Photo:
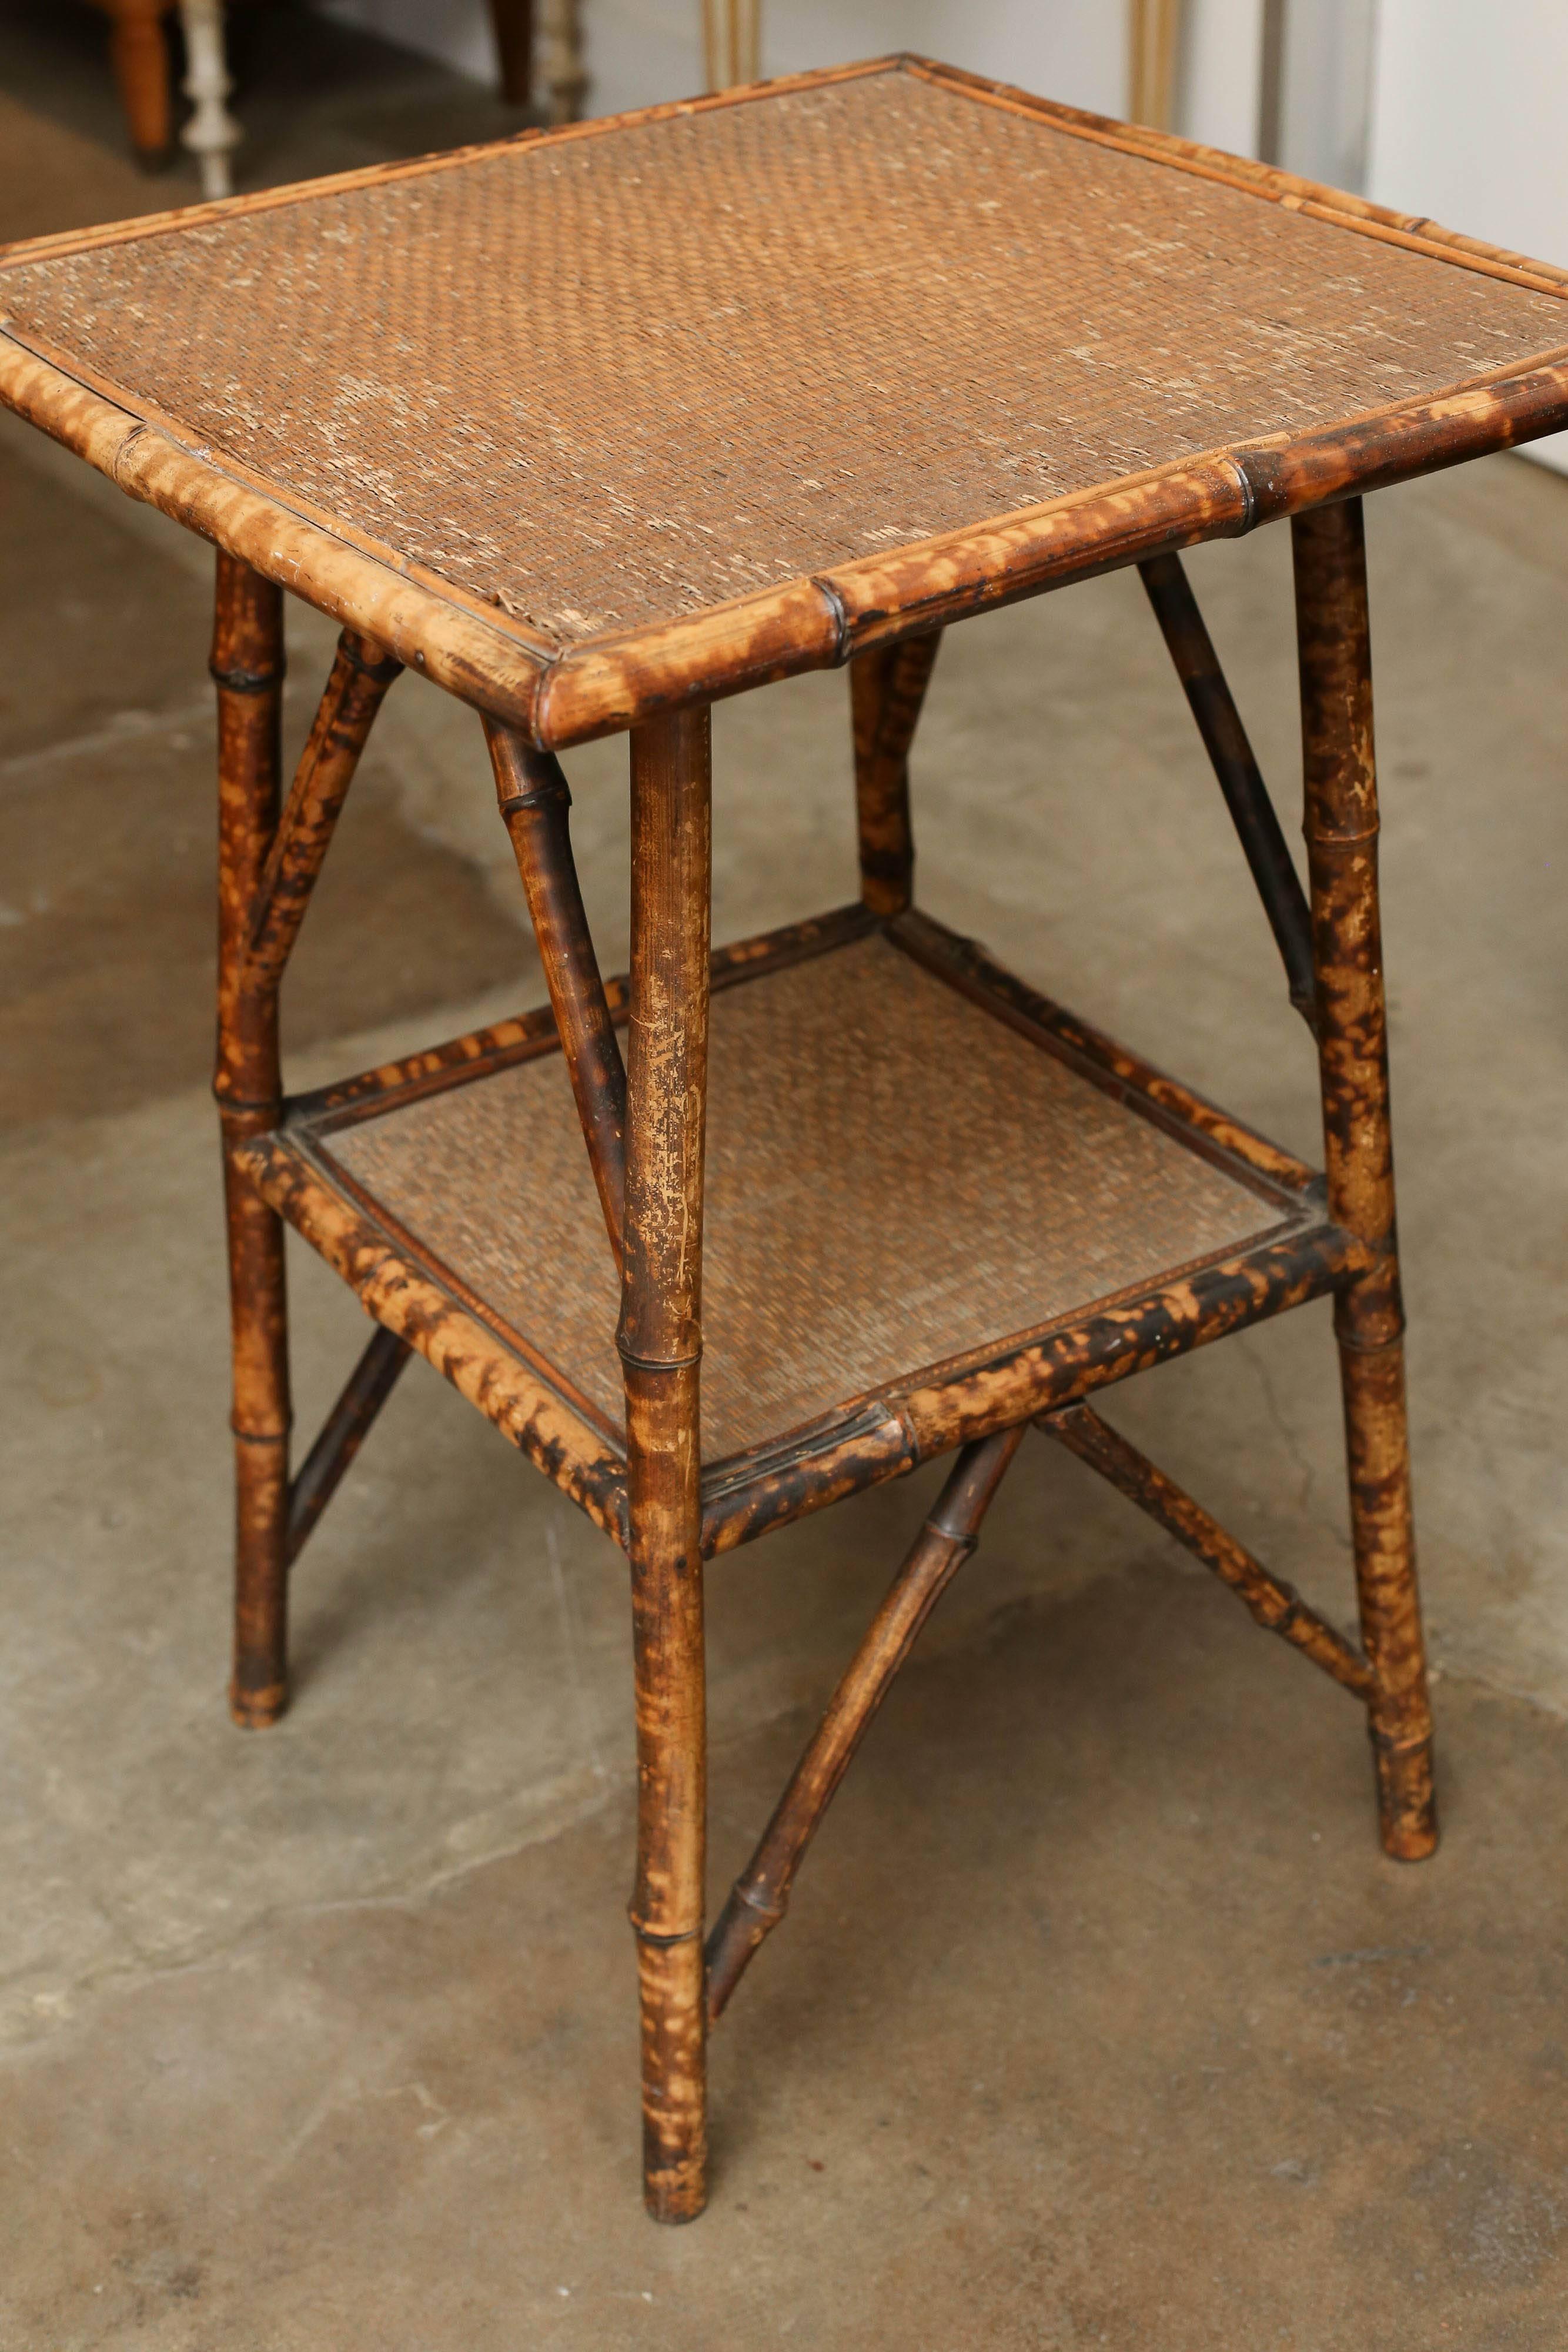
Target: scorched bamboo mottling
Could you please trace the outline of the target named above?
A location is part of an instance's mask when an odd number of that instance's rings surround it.
[[[570,837],[570,793],[564,772],[553,755],[534,751],[514,730],[487,719],[486,731],[497,782],[499,807],[512,842],[612,1248],[618,1266],[622,1264],[624,1207],[626,1087],[625,1072],[582,901]]]
[[[236,1722],[252,1728],[275,1721],[287,1705],[287,1622],[288,1444],[291,1421],[283,1225],[237,1168],[239,1148],[277,1125],[282,1104],[276,984],[249,985],[246,967],[253,910],[278,819],[281,767],[280,717],[285,664],[281,591],[242,562],[220,551],[211,667],[217,688],[219,747],[219,954],[217,1057],[214,1081],[223,1139],[233,1337],[233,1410],[236,1495],[235,1620],[231,1706]]]
[[[1311,872],[1326,1169],[1331,1211],[1371,1252],[1371,1265],[1338,1295],[1335,1315],[1345,1410],[1353,1529],[1364,1647],[1375,1677],[1370,1714],[1384,1843],[1393,1856],[1412,1861],[1431,1853],[1437,1838],[1431,1759],[1432,1730],[1416,1569],[1404,1374],[1404,1316],[1398,1264],[1377,871],[1378,808],[1373,729],[1371,655],[1362,502],[1354,499],[1295,520],[1292,529],[1301,675],[1306,832]]]
[[[630,1915],[637,1941],[641,1993],[645,2197],[653,2218],[672,2222],[694,2219],[706,2200],[706,2057],[703,1937],[706,1809],[706,1756],[699,1393],[711,854],[709,718],[706,707],[643,727],[632,737],[632,953],[622,1301],[618,1339],[624,1370],[639,1784],[638,1864]]]

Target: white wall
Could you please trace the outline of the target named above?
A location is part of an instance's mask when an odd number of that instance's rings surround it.
[[[1188,138],[1232,152],[1249,155],[1257,154],[1262,55],[1262,0],[1188,0],[1178,92],[1178,129]]]
[[[1094,110],[1120,114],[1127,104],[1128,15],[1123,0],[763,0],[763,70],[778,75],[908,47]],[[589,109],[600,114],[684,96],[702,86],[701,0],[581,0],[591,86]],[[1261,0],[1188,0],[1180,78],[1179,126],[1188,136],[1239,152],[1256,152],[1261,53]],[[1295,0],[1287,73],[1294,132],[1293,167],[1331,178],[1342,146],[1335,69],[1340,17],[1364,16],[1373,0]],[[442,59],[477,79],[493,79],[495,65],[486,0],[318,0],[329,13]]]
[[[1376,0],[1288,0],[1282,66],[1281,166],[1302,176],[1356,191],[1364,191],[1368,165],[1371,86],[1375,51]]]
[[[1369,192],[1376,201],[1432,217],[1447,226],[1559,265],[1568,265],[1568,7],[1555,0],[1380,0],[1374,78]],[[1534,445],[1529,454],[1568,472],[1568,434]]]
[[[1130,43],[1121,6],[1104,0],[763,0],[765,70],[780,74],[905,47],[1094,111],[1115,113],[1124,108]]]
[[[903,48],[913,49],[1101,111],[1119,112],[1125,103],[1128,41],[1120,0],[763,0],[763,69],[778,75]],[[702,87],[701,0],[582,0],[591,112],[605,113],[689,95]],[[492,78],[495,70],[486,0],[322,0],[329,13],[440,58],[479,79]]]

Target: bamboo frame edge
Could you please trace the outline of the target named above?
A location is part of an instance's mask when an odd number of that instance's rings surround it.
[[[368,540],[364,544],[191,449],[113,387],[90,385],[0,322],[0,400],[135,496],[249,562],[319,609],[376,639],[405,665],[475,707],[520,729],[534,748],[560,750],[898,641],[1001,604],[1338,500],[1538,437],[1568,425],[1568,343],[1418,399],[1365,412],[1312,435],[1279,433],[1176,458],[1144,473],[1093,486],[686,614],[558,646]]]
[[[0,244],[0,275],[16,267],[291,205],[329,194],[432,175],[507,152],[558,145],[855,79],[898,72],[1146,161],[1215,180],[1263,201],[1307,209],[1354,234],[1389,232],[1430,259],[1507,278],[1558,299],[1568,299],[1568,268],[1447,227],[1425,215],[1409,214],[1321,182],[1170,132],[1082,109],[908,49],[756,81],[573,123],[525,129],[498,140],[379,163],[117,221]]]
[[[411,575],[391,554],[377,558],[207,457],[188,449],[147,418],[73,375],[0,323],[0,404],[94,467],[124,494],[158,510],[346,626],[371,639],[403,665],[477,708],[494,710],[530,734],[554,650],[489,622]]]
[[[330,1265],[377,1323],[404,1339],[624,1550],[626,1542],[626,1488],[623,1466],[563,1396],[414,1264],[410,1263],[281,1131],[274,1131],[246,1141],[233,1156],[257,1193]]]
[[[909,62],[907,52],[889,52],[874,58],[756,81],[574,122],[529,127],[497,139],[367,165],[110,222],[0,244],[0,278],[10,268],[156,236],[174,234],[238,216],[281,209],[330,194],[431,176],[504,153],[579,142],[654,122],[674,121],[764,99],[904,69]]]
[[[917,78],[1007,110],[1046,121],[1068,134],[1231,186],[1240,193],[1320,217],[1354,234],[1394,233],[1402,244],[1433,260],[1500,277],[1557,299],[1568,299],[1568,269],[1446,228],[1427,215],[1407,214],[1329,184],[1168,131],[1080,109],[915,53],[904,54],[904,68]]]
[[[1265,523],[1511,447],[1568,426],[1568,343],[1416,399],[1363,413],[1316,434],[1273,434],[1171,460],[1163,466],[792,580],[726,605],[568,646],[551,667],[541,698],[538,740],[562,750],[699,700],[721,699],[811,668],[841,666],[855,656],[1000,606],[1214,539],[1242,536]]]
[[[1075,1068],[1087,1062],[1117,1097],[1132,1097],[1127,1107],[1167,1132],[1174,1124],[1185,1147],[1218,1164],[1291,1215],[1301,1213],[1301,1199],[1323,1183],[1320,1171],[1060,1003],[1010,972],[978,941],[962,936],[913,905],[885,924],[885,935],[919,966]]]

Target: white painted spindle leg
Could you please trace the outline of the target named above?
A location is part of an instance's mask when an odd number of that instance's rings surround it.
[[[549,120],[553,123],[569,123],[580,118],[588,78],[583,63],[580,0],[544,0],[541,24],[543,79]]]
[[[233,87],[226,67],[223,0],[179,0],[189,63],[183,89],[195,110],[181,134],[183,143],[198,158],[204,197],[224,197],[232,192],[229,155],[244,134],[225,103]]]

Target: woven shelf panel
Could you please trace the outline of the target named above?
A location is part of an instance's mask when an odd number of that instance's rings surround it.
[[[703,1447],[711,1461],[789,1429],[926,1364],[982,1347],[1260,1234],[1281,1222],[1277,1211],[875,938],[721,992],[713,999],[704,1276]],[[619,1294],[565,1071],[553,1054],[332,1134],[329,1152],[427,1249],[619,1425],[624,1407],[613,1337]]]
[[[498,149],[449,168],[37,263],[0,275],[0,311],[254,472],[563,641],[695,612],[760,587],[1255,436],[1322,425],[1448,386],[1568,341],[1562,302],[1344,231],[894,71],[554,144]]]

